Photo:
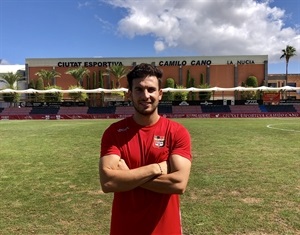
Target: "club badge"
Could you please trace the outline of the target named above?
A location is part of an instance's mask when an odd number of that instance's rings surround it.
[[[165,137],[163,136],[154,136],[154,147],[159,148],[160,148],[164,147],[165,143]]]

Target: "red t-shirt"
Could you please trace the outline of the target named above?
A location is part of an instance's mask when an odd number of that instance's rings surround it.
[[[130,169],[132,169],[146,165],[163,161],[173,154],[177,154],[191,160],[191,145],[190,136],[187,130],[180,124],[161,116],[157,123],[151,126],[139,126],[131,116],[115,123],[110,126],[103,134],[101,145],[101,156],[112,154],[119,155],[126,163]],[[178,235],[182,234],[180,212],[179,195],[175,194],[164,194],[153,192],[139,187],[129,191],[114,193],[114,197],[112,209],[111,228],[110,235]]]

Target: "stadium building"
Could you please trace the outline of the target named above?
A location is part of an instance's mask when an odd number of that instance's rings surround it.
[[[171,113],[176,114],[178,106],[187,105],[193,106],[194,110],[177,111],[177,112],[194,114],[198,117],[204,116],[208,113],[229,113],[237,106],[248,104],[254,104],[256,108],[246,112],[254,114],[264,112],[265,108],[259,105],[282,104],[295,106],[291,112],[296,112],[298,117],[300,110],[300,94],[299,90],[300,84],[300,74],[290,74],[287,76],[284,74],[268,74],[268,55],[240,55],[238,56],[192,56],[170,57],[152,57],[88,58],[27,58],[25,61],[25,76],[21,87],[26,89],[30,83],[36,82],[38,78],[37,73],[42,70],[54,70],[62,75],[51,80],[50,84],[60,87],[63,90],[68,90],[70,86],[78,84],[74,77],[67,73],[70,69],[74,69],[84,67],[89,70],[89,75],[85,77],[81,84],[84,89],[91,90],[101,88],[110,90],[116,88],[112,81],[115,79],[113,75],[107,72],[107,68],[117,65],[120,65],[130,69],[134,66],[141,63],[150,63],[159,67],[163,72],[163,88],[167,88],[167,79],[172,78],[176,86],[185,88],[194,87],[199,88],[201,84],[207,84],[209,88],[213,88],[212,95],[209,99],[204,101],[199,99],[199,94],[183,103],[179,101],[174,100],[170,103],[166,98],[159,104],[168,108],[160,109],[161,113]],[[120,100],[109,92],[104,94],[94,93],[89,94],[89,99],[83,104],[79,104],[86,107],[81,116],[91,111],[87,109],[103,107],[111,107],[110,109],[97,111],[105,116],[107,114],[131,114],[126,110],[121,110],[120,106],[130,106],[126,99]],[[241,95],[242,92],[231,88],[237,88],[245,85],[246,81],[250,76],[256,77],[259,88],[260,87],[272,88],[279,89],[275,92],[269,91],[267,95],[260,93],[256,100],[246,100]],[[27,102],[30,94],[21,94],[25,106],[29,107],[46,106],[45,102]],[[127,88],[127,80],[124,78],[120,80],[120,87]],[[68,98],[68,92],[65,92],[63,102],[70,102],[70,98]],[[297,90],[285,90],[285,86],[295,87]],[[61,114],[62,109],[53,111],[53,114]],[[216,110],[212,110],[210,106],[214,106]],[[241,110],[236,112],[242,113],[245,111]],[[215,106],[225,106],[220,108]],[[63,104],[59,106],[64,106],[67,104]]]
[[[106,68],[116,65],[123,65],[129,69],[133,66],[140,63],[150,63],[155,65],[162,69],[164,73],[163,80],[163,88],[166,84],[167,78],[173,78],[176,85],[187,87],[188,76],[194,80],[194,87],[198,87],[201,83],[206,83],[211,87],[231,88],[243,85],[249,76],[253,76],[257,78],[258,86],[279,87],[283,87],[288,85],[296,87],[300,87],[300,75],[289,75],[287,79],[285,75],[268,75],[268,55],[244,55],[240,56],[203,56],[181,57],[161,57],[109,58],[44,58],[26,59],[26,64],[27,82],[38,79],[36,73],[42,69],[49,70],[53,69],[60,73],[62,77],[54,79],[53,84],[61,87],[66,90],[71,85],[75,85],[75,79],[70,75],[65,73],[70,69],[84,67],[88,68],[90,72],[90,79],[85,79],[82,84],[85,89],[93,89],[99,87],[99,72],[106,73]],[[112,89],[111,77],[109,74],[103,78],[103,88]],[[215,98],[239,99],[230,92],[224,92],[221,95],[217,93]],[[297,93],[289,93],[286,98],[299,99],[300,97]],[[121,79],[121,87],[127,87],[126,79]]]
[[[182,86],[187,87],[187,77],[190,72],[190,77],[194,79],[196,88],[200,83],[202,75],[204,82],[210,85],[210,87],[234,87],[239,86],[246,80],[248,76],[254,76],[257,78],[259,85],[266,85],[268,82],[268,57],[265,55],[259,55],[257,56],[216,56],[194,57],[158,57],[154,58],[148,57],[140,58],[70,58],[48,59],[26,59],[26,66],[28,77],[28,82],[32,79],[37,79],[36,73],[42,69],[54,69],[62,75],[61,78],[56,79],[55,84],[62,87],[63,89],[67,89],[69,85],[74,84],[74,80],[71,76],[66,74],[66,71],[73,68],[82,67],[87,67],[92,75],[95,71],[98,75],[99,71],[106,72],[106,68],[115,65],[122,65],[129,68],[140,63],[150,63],[155,65],[162,69],[164,73],[163,80],[164,85],[167,78],[173,78],[176,84]],[[112,89],[109,76],[104,79],[104,88],[108,89]],[[121,87],[127,87],[126,79],[121,80]],[[87,81],[82,85],[87,88]]]

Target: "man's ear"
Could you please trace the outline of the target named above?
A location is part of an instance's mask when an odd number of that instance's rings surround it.
[[[129,89],[128,92],[126,94],[127,99],[130,101],[131,101],[131,91]]]
[[[161,100],[163,95],[163,92],[161,88],[159,91],[159,100]]]

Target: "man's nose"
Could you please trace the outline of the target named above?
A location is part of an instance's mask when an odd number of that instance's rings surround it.
[[[143,97],[144,97],[148,99],[150,96],[150,94],[146,88],[143,93]]]

